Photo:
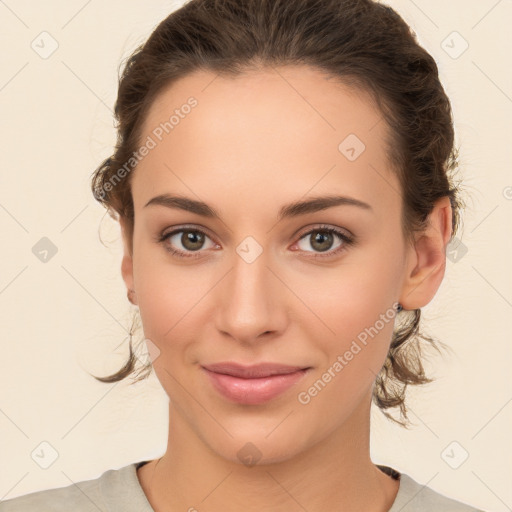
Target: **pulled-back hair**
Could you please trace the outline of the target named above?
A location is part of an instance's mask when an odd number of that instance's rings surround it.
[[[417,41],[415,33],[392,8],[371,0],[190,0],[160,23],[145,43],[136,48],[126,61],[120,77],[115,112],[117,124],[117,141],[113,154],[102,162],[93,174],[91,183],[94,196],[117,221],[121,216],[128,227],[127,234],[130,248],[133,242],[134,210],[130,184],[132,173],[125,163],[134,161],[133,154],[140,147],[141,130],[150,107],[163,88],[192,72],[200,70],[211,71],[224,76],[235,76],[267,66],[304,65],[317,69],[352,87],[368,92],[376,103],[392,135],[387,148],[388,159],[401,184],[402,202],[402,231],[406,241],[412,244],[416,233],[423,230],[436,200],[448,195],[452,208],[452,239],[459,227],[459,212],[463,204],[452,174],[457,168],[458,151],[454,145],[454,131],[450,102],[440,82],[435,60]],[[423,344],[440,351],[435,340],[419,331],[421,309],[399,312],[386,360],[375,381],[372,399],[388,418],[405,427],[408,423],[405,396],[406,387],[434,381],[425,375],[422,359]],[[124,367],[110,377],[94,377],[103,382],[115,382],[135,373],[137,361],[130,336],[129,357]],[[399,407],[401,415],[407,422],[393,418],[385,409]],[[149,362],[138,374],[137,380],[145,378],[153,367]]]

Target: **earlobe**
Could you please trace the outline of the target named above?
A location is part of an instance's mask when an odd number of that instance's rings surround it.
[[[411,247],[410,268],[407,269],[407,274],[403,284],[400,302],[406,310],[412,310],[420,308],[426,305],[431,301],[441,284],[446,268],[446,247],[452,235],[452,211],[449,196],[444,196],[436,202],[428,220],[428,226],[418,237],[413,247]]]
[[[136,295],[134,290],[133,267],[133,261],[131,244],[128,230],[129,228],[124,218],[121,217],[119,221],[120,223],[123,245],[123,254],[121,267],[121,271],[123,279],[127,288],[127,295],[128,299],[132,304],[137,305]]]

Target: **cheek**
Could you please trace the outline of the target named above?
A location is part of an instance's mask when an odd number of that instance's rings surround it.
[[[191,267],[178,267],[168,261],[169,256],[165,254],[163,249],[145,246],[141,244],[134,260],[134,284],[136,289],[139,309],[146,337],[153,340],[158,345],[171,338],[188,322],[188,316],[197,300],[197,279],[191,279]]]
[[[324,269],[317,269],[314,274],[303,273],[299,279],[295,276],[294,290],[307,306],[311,313],[307,316],[320,328],[333,340],[354,337],[363,329],[372,325],[379,319],[381,314],[391,313],[390,309],[398,294],[398,288],[400,280],[399,265],[385,257],[366,255],[357,258],[357,262],[342,262],[338,268]]]
[[[287,309],[290,315],[290,322],[298,326],[310,340],[323,340],[315,348],[332,355],[346,352],[354,339],[375,347],[372,351],[380,359],[385,348],[378,349],[389,342],[394,321],[387,318],[384,326],[380,320],[382,314],[391,317],[390,307],[397,296],[396,292],[400,271],[400,258],[375,242],[371,247],[359,250],[356,256],[349,256],[336,267],[322,267],[302,264],[280,269],[284,280],[292,285],[295,299],[285,290],[283,294],[281,306]],[[192,340],[205,321],[205,308],[212,308],[207,296],[214,287],[219,270],[213,265],[180,265],[172,262],[163,248],[139,241],[136,236],[134,242],[138,243],[134,265],[134,278],[140,312],[146,337],[161,345],[172,343],[172,349],[179,349],[179,340]],[[277,304],[280,296],[276,288]]]
[[[322,312],[322,319],[331,330],[324,329],[316,319],[309,322],[307,337],[314,342],[311,350],[322,351],[322,361],[309,382],[300,389],[304,394],[297,398],[301,404],[311,401],[312,406],[305,409],[311,419],[322,412],[325,408],[335,407],[329,422],[334,424],[340,421],[354,409],[369,389],[383,365],[388,353],[397,312],[392,307],[393,299],[386,300],[386,289],[379,290],[374,280],[360,280],[349,283],[354,287],[318,297],[318,311]],[[328,334],[319,336],[320,330]]]
[[[358,262],[342,264],[335,272],[324,269],[316,275],[314,280],[311,276],[303,278],[297,292],[313,312],[309,312],[299,321],[308,332],[307,337],[312,340],[317,340],[316,347],[324,353],[323,365],[325,369],[332,367],[341,355],[343,369],[338,365],[332,369],[337,376],[336,381],[344,381],[343,386],[347,389],[361,384],[361,379],[371,381],[382,367],[388,352],[392,336],[396,315],[393,305],[398,295],[400,266],[397,259],[390,253],[380,256],[377,250],[374,254],[368,253],[357,258]],[[313,281],[315,286],[311,287]]]

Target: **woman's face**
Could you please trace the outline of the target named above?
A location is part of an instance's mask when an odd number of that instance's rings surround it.
[[[253,450],[261,462],[283,460],[303,451],[352,422],[352,437],[368,413],[373,383],[386,358],[394,325],[393,303],[400,299],[411,252],[402,239],[400,186],[387,161],[385,145],[387,126],[367,96],[335,83],[309,67],[289,67],[225,78],[203,71],[187,76],[160,94],[148,113],[141,138],[144,155],[133,174],[132,189],[135,211],[133,259],[126,253],[123,262],[123,275],[128,286],[134,289],[146,336],[160,351],[153,363],[158,378],[170,398],[171,417],[203,441],[212,450],[228,460],[239,461],[242,453]],[[236,401],[219,392],[201,366],[227,361],[250,365],[268,361],[310,369],[289,388],[268,400],[250,393]],[[292,204],[326,196],[344,196],[368,205],[340,204],[326,208],[289,208]],[[194,212],[170,200],[150,203],[153,198],[165,195],[187,198]],[[324,229],[332,229],[351,239],[352,243]],[[218,216],[206,215],[212,209]]]

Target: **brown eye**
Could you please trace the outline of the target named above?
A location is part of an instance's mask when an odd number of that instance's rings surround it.
[[[179,239],[181,243],[186,250],[195,251],[201,249],[205,239],[205,234],[197,231],[188,230],[180,232],[183,233]]]
[[[328,226],[327,226],[314,229],[302,235],[298,243],[299,249],[306,252],[321,253],[319,254],[313,254],[314,257],[324,257],[323,253],[327,253],[325,257],[333,256],[347,249],[347,247],[354,243],[354,239],[340,230]],[[313,248],[313,252],[307,249],[307,245]],[[336,239],[340,240],[336,246]]]
[[[325,252],[331,248],[334,240],[334,237],[332,233],[323,232],[318,230],[311,239],[311,246],[317,250],[321,252]]]
[[[204,249],[213,247],[215,245],[212,241],[210,247],[205,247],[206,240],[211,240],[207,234],[198,229],[190,229],[181,228],[172,231],[159,237],[158,241],[162,243],[167,251],[179,257],[200,257]]]

